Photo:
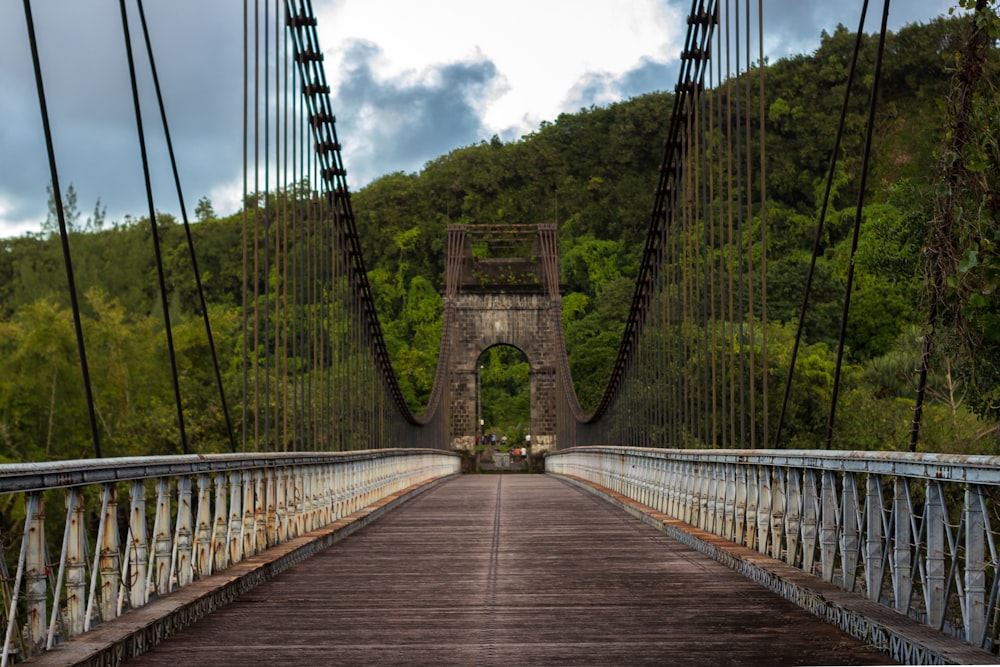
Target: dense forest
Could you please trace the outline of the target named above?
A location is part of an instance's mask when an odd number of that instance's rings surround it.
[[[942,18],[928,24],[907,26],[888,38],[872,167],[858,252],[848,340],[848,364],[838,443],[863,450],[905,448],[929,305],[937,296],[926,285],[936,284],[954,316],[943,319],[930,377],[921,449],[995,453],[1000,370],[1000,308],[995,301],[998,197],[989,194],[997,160],[997,96],[979,94],[965,118],[975,139],[956,148],[948,114],[968,19]],[[670,93],[658,93],[562,115],[514,143],[495,138],[439,156],[417,173],[389,173],[352,195],[357,224],[385,338],[406,399],[419,413],[431,390],[440,340],[445,230],[447,224],[556,223],[559,231],[564,328],[575,385],[584,407],[596,405],[617,351],[643,247],[671,104]],[[173,418],[148,220],[106,221],[99,202],[84,221],[73,196],[67,196],[71,239],[96,387],[99,420],[112,455],[174,453]],[[766,110],[769,242],[768,325],[774,349],[768,375],[784,378],[812,251],[818,211],[855,37],[843,27],[824,35],[817,51],[766,65]],[[0,241],[0,456],[10,460],[84,457],[90,455],[61,251],[50,221],[42,233]],[[814,434],[828,401],[857,191],[866,99],[858,94],[848,118],[798,363],[810,377],[810,394],[794,397],[789,442],[796,447],[822,447]],[[226,442],[181,225],[164,215],[157,219],[171,287],[170,308],[195,451],[223,451]],[[227,391],[238,404],[240,377],[242,213],[220,218],[203,199],[192,227]],[[527,430],[527,363],[515,349],[491,349],[482,363],[486,429],[518,439]],[[950,272],[936,272],[931,261],[944,181],[951,187],[948,214],[970,232],[958,236]],[[869,72],[875,57],[875,38],[864,39],[861,69]],[[988,52],[986,81],[997,67],[992,45]],[[948,166],[963,163],[962,182]]]

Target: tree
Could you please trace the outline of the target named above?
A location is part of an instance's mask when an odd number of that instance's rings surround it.
[[[85,225],[85,231],[90,232],[98,232],[103,230],[106,217],[107,209],[106,205],[102,207],[100,198],[97,199],[92,217],[88,218]]]
[[[71,182],[61,200],[66,228],[67,232],[77,231],[77,224],[80,214],[77,204],[77,194]],[[59,224],[58,209],[54,190],[51,183],[46,187],[48,199],[48,215],[42,225],[42,232],[49,235],[59,234]]]
[[[216,219],[216,215],[210,199],[207,197],[203,197],[198,200],[195,210],[196,219],[200,222],[204,222]]]

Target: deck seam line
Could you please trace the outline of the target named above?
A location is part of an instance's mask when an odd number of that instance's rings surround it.
[[[497,484],[494,505],[490,554],[484,598],[484,617],[480,632],[479,646],[476,667],[484,667],[493,664],[495,645],[496,604],[497,584],[498,577],[502,494],[502,485],[503,475],[497,477]]]

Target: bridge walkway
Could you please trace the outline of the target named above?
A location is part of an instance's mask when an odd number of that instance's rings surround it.
[[[704,665],[893,664],[890,659],[711,559],[687,547],[606,502],[550,476],[534,475],[461,476],[426,492],[349,537],[261,585],[132,661],[136,665],[208,664],[213,666],[266,664],[489,665],[679,664]]]

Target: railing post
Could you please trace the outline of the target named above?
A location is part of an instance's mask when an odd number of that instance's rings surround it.
[[[761,519],[758,515],[760,503],[759,465],[747,466],[746,479],[747,486],[746,503],[746,530],[745,543],[747,547],[754,550],[758,549],[758,542],[759,532],[758,523]]]
[[[275,469],[275,500],[276,510],[275,514],[276,530],[276,538],[279,544],[287,540],[289,535],[288,516],[288,469],[283,466]]]
[[[768,466],[771,483],[771,556],[776,559],[782,559],[783,533],[785,532],[786,500],[784,477],[784,470],[776,466]]]
[[[212,548],[213,538],[212,533],[213,525],[211,509],[211,490],[210,475],[201,473],[198,478],[198,495],[197,532],[194,563],[194,567],[199,577],[207,576],[212,570],[212,561],[213,555]]]
[[[87,602],[86,595],[86,536],[84,494],[82,487],[75,487],[66,490],[67,519],[66,542],[64,546],[66,553],[66,614],[68,623],[67,636],[74,636],[83,632]],[[54,606],[58,607],[59,592],[57,589],[54,593]]]
[[[926,537],[926,567],[927,589],[925,596],[927,611],[927,623],[933,627],[941,627],[946,607],[946,595],[945,528],[946,515],[944,509],[943,490],[939,482],[931,481],[927,484],[925,504],[924,521]]]
[[[267,547],[273,546],[279,543],[277,511],[278,477],[280,473],[280,467],[266,469],[263,474],[265,475],[266,520],[265,530]]]
[[[365,505],[372,503],[380,497],[381,488],[384,481],[383,475],[384,467],[380,461],[374,459],[367,462],[369,470],[368,494],[366,500]],[[326,487],[324,486],[324,502],[326,498]],[[324,470],[324,482],[325,484],[325,468]]]
[[[146,577],[149,545],[148,540],[148,531],[145,514],[145,484],[143,480],[134,480],[131,485],[131,500],[129,522],[128,562],[129,576],[126,582],[129,593],[130,607],[135,608],[143,606],[147,600]]]
[[[726,504],[726,482],[722,475],[722,464],[718,463],[711,463],[709,478],[708,511],[708,529],[717,535],[722,532],[722,519]]]
[[[697,468],[696,464],[689,461],[685,463],[685,473],[683,479],[683,501],[684,505],[683,514],[683,520],[692,525],[697,525],[698,517],[697,487],[699,482]]]
[[[711,475],[713,468],[710,463],[697,466],[698,477],[696,481],[697,497],[696,497],[698,512],[698,521],[696,525],[705,530],[712,530],[714,516],[712,512],[714,503],[714,494],[712,491],[712,482]]]
[[[676,461],[669,461],[667,464],[666,477],[666,497],[665,502],[666,506],[665,513],[674,518],[680,518],[680,504],[678,499],[681,474],[679,468],[681,464]]]
[[[294,533],[293,537],[301,535],[305,530],[305,466],[299,465],[294,467],[291,480],[293,485],[294,511],[294,518],[292,524],[294,528]]]
[[[4,600],[7,607],[6,629],[2,655],[0,659],[0,666],[5,667],[11,654],[14,637],[14,629],[20,625],[17,615],[20,600],[19,596],[24,577],[30,541],[29,537],[32,530],[32,523],[37,512],[41,496],[37,492],[25,495],[25,523],[18,558],[16,573],[9,592],[10,598]]]
[[[171,516],[170,495],[170,479],[165,477],[157,479],[157,499],[154,542],[155,558],[154,556],[155,570],[148,575],[155,581],[155,590],[157,594],[162,595],[169,592],[171,575],[170,567],[172,552],[170,521]]]
[[[227,476],[223,473],[217,473],[215,480],[215,506],[212,542],[213,561],[213,571],[225,568],[229,563],[229,515],[227,505]]]
[[[170,569],[170,589],[186,586],[193,581],[194,573],[193,552],[194,548],[193,519],[193,509],[192,505],[193,491],[192,487],[193,483],[191,476],[185,475],[177,479],[178,499],[174,548],[175,555]]]
[[[815,575],[814,569],[819,520],[819,497],[817,490],[816,470],[808,467],[803,474],[803,494],[802,527],[801,534],[803,559],[802,570]]]
[[[795,567],[797,558],[802,520],[802,486],[801,482],[802,470],[790,468],[787,472],[787,489],[785,505],[786,509],[785,526],[785,562]]]
[[[337,520],[345,516],[344,507],[344,487],[343,464],[340,462],[332,464],[332,471],[333,511],[333,519]]]
[[[768,537],[772,512],[771,479],[769,466],[757,466],[757,514],[756,518],[757,538],[757,550],[764,554],[768,553]]]
[[[894,520],[893,577],[894,599],[894,608],[901,613],[907,613],[912,593],[912,581],[911,572],[912,560],[911,509],[908,485],[905,478],[897,477],[893,479],[894,488],[893,511]]]
[[[834,581],[838,535],[838,523],[839,513],[837,505],[836,477],[834,472],[828,470],[823,472],[822,478],[821,497],[822,507],[820,520],[821,577],[830,582]]]
[[[255,475],[252,470],[246,469],[242,475],[242,520],[240,529],[242,538],[242,559],[248,558],[256,553],[256,497]]]
[[[352,501],[352,513],[356,511],[362,507],[364,480],[364,462],[355,460],[351,462],[352,478],[352,491],[351,495]],[[316,496],[314,486],[314,501]]]
[[[667,501],[668,497],[669,471],[668,462],[662,458],[658,458],[656,462],[656,474],[655,479],[656,493],[655,506],[658,511],[665,514],[668,513],[668,506]]]
[[[268,509],[267,500],[269,496],[265,495],[264,470],[258,469],[253,472],[253,491],[253,518],[254,522],[253,545],[253,553],[259,553],[267,547],[267,529]]]
[[[364,499],[365,475],[365,462],[356,460],[351,463],[352,472],[352,513],[362,508]],[[316,509],[318,506],[318,496],[316,480],[316,473],[314,469],[313,493],[314,503],[314,527],[316,527],[315,519]]]
[[[384,462],[386,479],[384,489],[384,493],[388,495],[394,493],[403,488],[403,478],[405,474],[401,467],[401,459],[394,457],[385,463]],[[422,459],[418,469],[419,481],[426,479],[426,473],[427,463]]]
[[[333,507],[334,501],[333,476],[332,466],[328,464],[322,464],[320,467],[321,472],[322,492],[322,525],[326,525],[334,521],[334,511]]]
[[[629,482],[627,485],[627,491],[626,496],[640,503],[643,503],[644,491],[644,479],[645,467],[643,457],[634,456],[630,456]]]
[[[730,463],[726,463],[724,468],[725,480],[725,494],[724,525],[723,537],[732,541],[736,539],[736,514],[737,510],[736,503],[736,491],[737,487],[736,478],[737,474],[735,464]]]
[[[879,602],[881,598],[881,587],[884,573],[883,564],[885,541],[883,526],[883,518],[884,510],[880,476],[873,474],[868,474],[866,485],[866,509],[867,519],[865,557],[866,593],[869,599]]]
[[[315,510],[314,485],[314,465],[303,466],[303,484],[302,488],[303,508],[303,533],[308,532],[314,529],[314,514]]]
[[[642,504],[651,507],[653,500],[653,462],[648,456],[642,456],[637,463],[640,467],[639,486],[637,494],[637,500]]]
[[[118,530],[117,511],[117,490],[113,482],[103,486],[104,499],[102,503],[105,509],[101,517],[100,561],[101,586],[100,603],[101,617],[106,620],[114,618],[117,614],[117,603],[120,593],[122,563],[120,553],[121,537]],[[91,619],[87,617],[86,623],[90,623]]]
[[[369,459],[363,462],[364,480],[364,490],[362,506],[367,506],[374,500],[379,478],[379,467],[374,460]],[[323,496],[324,501],[323,506],[325,511],[326,488],[325,483],[325,479],[323,479]],[[323,470],[320,476],[325,476],[325,470]]]
[[[636,501],[644,505],[649,505],[649,500],[650,496],[649,491],[650,485],[649,472],[650,474],[649,460],[645,457],[638,457],[635,463],[638,469],[637,481],[636,483],[635,496]]]
[[[842,521],[841,534],[841,558],[843,574],[843,587],[847,590],[852,592],[856,591],[858,558],[861,539],[859,506],[856,475],[851,472],[846,472],[843,477],[843,484],[841,508]]]
[[[242,533],[243,526],[242,515],[242,474],[238,471],[229,472],[229,502],[227,538],[228,550],[228,564],[234,564],[243,560],[242,548],[243,544]]]
[[[300,474],[301,466],[293,465],[287,469],[285,474],[286,496],[286,516],[288,539],[294,538],[300,534],[301,493],[300,484]]]
[[[985,518],[982,511],[982,488],[976,484],[966,484],[963,511],[965,515],[965,580],[967,641],[977,646],[981,645],[986,629],[985,597],[986,585],[985,562]]]
[[[747,524],[748,498],[748,472],[747,465],[737,464],[736,477],[736,487],[735,542],[738,544],[746,544]]]
[[[27,609],[27,636],[24,643],[32,655],[44,647],[47,619],[46,606],[47,578],[44,503],[40,492],[32,492],[26,499],[26,513],[29,518],[27,522],[27,534],[23,537],[27,542],[27,548],[24,574],[25,580],[25,602]]]
[[[688,503],[687,494],[687,485],[690,478],[690,470],[688,462],[682,461],[674,462],[674,470],[673,485],[674,489],[672,503],[674,510],[670,513],[674,517],[686,521],[688,517],[687,510]]]
[[[365,460],[360,460],[355,463],[356,471],[356,489],[355,496],[356,498],[355,511],[364,507],[367,500],[367,485],[369,462]]]

